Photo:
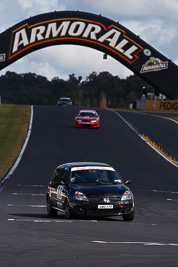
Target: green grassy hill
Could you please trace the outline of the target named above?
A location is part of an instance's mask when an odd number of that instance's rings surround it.
[[[25,140],[27,133],[29,122],[30,120],[31,106],[17,105],[1,104],[0,107],[0,180],[1,180],[12,166],[19,154]]]

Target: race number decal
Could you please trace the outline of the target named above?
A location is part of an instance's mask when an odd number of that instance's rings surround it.
[[[57,187],[57,198],[61,200],[62,200],[62,191],[64,187],[60,185]]]

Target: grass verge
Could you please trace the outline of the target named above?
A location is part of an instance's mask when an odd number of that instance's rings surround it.
[[[6,174],[12,166],[19,154],[25,140],[27,133],[30,118],[31,108],[30,106],[18,105],[1,104],[0,107],[0,182],[2,179]]]
[[[172,119],[176,121],[178,121],[178,117],[169,117]]]

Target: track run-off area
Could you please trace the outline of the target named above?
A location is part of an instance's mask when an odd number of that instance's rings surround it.
[[[101,117],[100,129],[74,128],[74,114],[79,112],[79,107],[35,106],[31,108],[33,115],[29,127],[28,140],[15,166],[2,183],[0,194],[0,233],[1,237],[0,248],[0,257],[1,267],[87,266],[138,266],[142,267],[151,266],[178,266],[178,233],[177,229],[178,221],[178,166],[172,163],[154,149],[142,138],[142,134],[148,136],[172,156],[178,159],[178,123],[167,118],[167,114],[155,114],[140,112],[117,111],[106,109],[97,109]],[[68,221],[62,212],[55,218],[47,217],[45,198],[48,184],[56,167],[64,162],[93,161],[108,163],[116,169],[124,180],[132,179],[130,187],[135,196],[136,212],[134,222],[123,222],[122,217],[73,219]]]

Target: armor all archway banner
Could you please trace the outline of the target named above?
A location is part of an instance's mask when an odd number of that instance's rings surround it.
[[[86,46],[98,50],[111,56],[120,62],[156,89],[171,99],[176,99],[178,95],[178,66],[172,62],[158,51],[144,41],[119,23],[100,15],[77,11],[61,11],[55,12],[47,13],[31,17],[17,24],[0,34],[0,70],[11,64],[17,60],[34,51],[52,45],[69,44]],[[95,60],[93,57],[93,64]]]

